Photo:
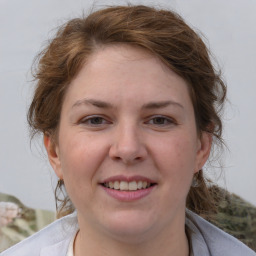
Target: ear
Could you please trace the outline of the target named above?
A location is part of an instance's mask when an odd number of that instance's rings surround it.
[[[206,132],[202,132],[202,133],[199,139],[198,140],[198,149],[196,159],[197,157],[197,162],[195,170],[195,173],[202,169],[202,168],[206,162],[208,158],[211,151],[212,141],[212,136],[210,133]]]
[[[50,135],[46,134],[44,134],[44,145],[46,149],[48,156],[49,161],[51,165],[59,179],[63,180],[63,174],[62,174],[60,158],[59,154],[59,150],[58,146],[54,142]]]

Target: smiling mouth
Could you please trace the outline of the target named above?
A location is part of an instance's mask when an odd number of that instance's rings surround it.
[[[152,183],[145,181],[129,181],[131,182],[123,181],[111,181],[109,182],[101,183],[101,185],[107,188],[115,190],[124,191],[134,191],[146,189],[155,185],[156,185],[156,183]]]

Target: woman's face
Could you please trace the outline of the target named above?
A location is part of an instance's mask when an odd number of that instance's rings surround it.
[[[58,177],[64,180],[67,191],[73,203],[77,210],[80,227],[85,226],[89,230],[119,237],[142,237],[176,229],[180,226],[184,228],[185,203],[194,173],[201,169],[207,158],[211,144],[211,139],[209,135],[204,133],[199,138],[197,133],[193,108],[186,82],[180,77],[169,69],[155,57],[140,49],[120,45],[104,47],[93,54],[70,85],[63,103],[59,130],[58,145],[54,147],[50,138],[45,137],[45,145],[48,151],[50,161]]]

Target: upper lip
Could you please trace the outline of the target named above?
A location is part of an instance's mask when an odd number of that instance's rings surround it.
[[[138,175],[132,176],[116,175],[114,176],[112,176],[106,179],[105,179],[101,182],[99,183],[105,183],[117,181],[124,181],[128,182],[135,181],[145,181],[149,183],[155,183],[157,182],[149,178],[142,176]]]

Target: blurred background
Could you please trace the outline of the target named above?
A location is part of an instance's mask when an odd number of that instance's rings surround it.
[[[55,206],[53,193],[56,182],[56,178],[47,160],[40,137],[30,142],[28,127],[26,121],[26,114],[33,89],[33,83],[31,75],[31,67],[35,56],[53,35],[56,27],[69,19],[89,12],[92,8],[96,9],[107,5],[118,4],[126,4],[128,1],[50,0],[27,1],[13,0],[0,0],[0,141],[0,192],[14,195],[29,207],[54,210]],[[224,118],[224,137],[228,148],[222,156],[222,175],[219,168],[210,167],[206,170],[210,177],[223,187],[241,196],[248,201],[256,205],[256,86],[256,14],[256,0],[239,0],[213,0],[209,1],[199,0],[180,0],[136,1],[130,0],[129,3],[136,4],[146,4],[175,10],[193,27],[200,32],[222,70],[224,78],[228,86],[228,97],[230,102],[226,106]]]

